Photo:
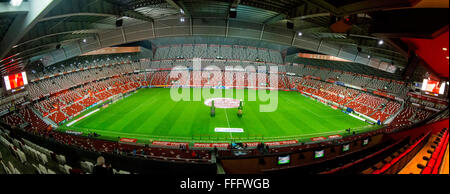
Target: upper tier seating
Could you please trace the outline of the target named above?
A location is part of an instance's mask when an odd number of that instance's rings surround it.
[[[157,48],[154,58],[157,60],[170,60],[180,58],[189,59],[194,58],[211,59],[222,58],[226,60],[258,61],[277,64],[282,64],[283,60],[280,52],[274,50],[262,48],[258,48],[235,45],[217,45],[197,44],[193,45],[189,44],[183,45],[171,45],[161,46]]]
[[[380,90],[384,90],[389,84],[389,82],[383,79],[374,78],[365,86],[368,88],[370,88]]]

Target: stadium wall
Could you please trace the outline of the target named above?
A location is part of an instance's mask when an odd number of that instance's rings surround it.
[[[307,166],[332,160],[345,155],[361,151],[378,145],[384,141],[384,134],[380,134],[371,137],[368,145],[362,146],[364,139],[362,139],[350,142],[350,151],[346,152],[342,152],[342,146],[347,143],[336,145],[313,148],[300,151],[285,152],[281,152],[274,154],[269,153],[264,156],[245,157],[235,158],[221,158],[220,160],[224,169],[227,174],[257,174],[268,173],[280,170]],[[284,165],[278,165],[278,156],[290,155],[290,164]],[[320,159],[314,159],[315,151],[324,150],[325,156]]]
[[[444,128],[448,128],[449,126],[449,119],[447,118],[448,119],[441,120],[428,125],[419,126],[409,130],[401,131],[397,133],[393,133],[389,135],[389,137],[396,140],[401,139],[407,136],[409,136],[412,138],[410,139],[415,139],[422,135],[424,135],[427,131],[432,130],[432,133],[435,134],[437,133]]]

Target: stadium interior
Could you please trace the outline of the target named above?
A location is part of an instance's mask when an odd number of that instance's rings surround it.
[[[448,0],[392,0],[388,1],[348,0],[344,1],[326,0],[25,0],[0,0],[0,68],[2,74],[0,96],[0,174],[95,174],[99,156],[103,156],[114,174],[267,174],[290,173],[315,174],[449,174],[449,73],[449,50]],[[218,98],[206,107],[202,102],[174,102],[168,96],[170,90],[194,89],[278,92],[278,110],[273,113],[262,113],[255,109],[260,102],[237,98],[223,103],[227,106],[237,101],[234,107],[221,109]],[[201,68],[195,65],[201,60]]]

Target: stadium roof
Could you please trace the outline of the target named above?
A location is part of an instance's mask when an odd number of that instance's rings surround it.
[[[154,0],[26,0],[19,7],[10,6],[9,0],[0,0],[0,71],[4,74],[24,69],[31,61],[41,57],[59,58],[62,60],[104,47],[138,41],[166,37],[179,37],[195,35],[257,39],[288,46],[292,46],[325,54],[340,56],[361,64],[370,65],[372,60],[385,61],[403,69],[408,62],[410,47],[399,38],[431,38],[439,30],[448,29],[448,17],[442,17],[443,12],[448,15],[448,1],[424,0],[399,0],[381,1],[359,0]],[[237,13],[236,18],[230,17],[229,9],[235,9]],[[123,19],[123,28],[115,27],[118,19]],[[431,67],[442,65],[431,60],[426,60]],[[421,15],[422,19],[414,21],[412,15]],[[291,21],[294,25],[293,30],[286,27]],[[398,18],[393,20],[385,21],[387,16]],[[351,27],[347,26],[343,22],[351,22]],[[448,74],[438,74],[448,78]],[[410,19],[399,16],[411,16]],[[378,44],[381,39],[385,44]],[[431,70],[440,71],[439,67]],[[63,52],[55,52],[62,48]]]
[[[449,50],[448,52],[449,46],[449,32],[447,31],[432,39],[406,38],[402,39],[405,43],[412,44],[410,45],[417,48],[417,54],[425,60],[432,70],[442,77],[449,78]]]

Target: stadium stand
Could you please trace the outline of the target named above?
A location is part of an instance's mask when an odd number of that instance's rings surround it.
[[[372,167],[373,171],[371,174],[380,174],[384,173],[389,174],[395,174],[399,172],[418,152],[426,143],[430,137],[430,132],[425,135],[417,139],[412,142],[411,141],[412,145],[408,144],[393,154],[393,155],[386,158],[383,161],[376,164]],[[364,172],[367,173],[367,171]]]
[[[441,163],[444,157],[446,147],[448,143],[448,128],[445,126],[448,124],[448,120],[441,120],[443,121],[434,122],[430,124],[422,126],[412,130],[412,133],[421,133],[422,135],[418,136],[400,149],[392,155],[383,159],[382,162],[379,162],[370,168],[364,170],[364,173],[377,174],[393,174],[397,173],[402,174],[438,174],[441,167]],[[426,132],[422,130],[426,128]]]
[[[28,129],[33,131],[38,130],[43,130],[47,129],[49,125],[47,124],[38,117],[29,107],[25,107],[25,108],[19,110],[19,112],[23,117],[30,125]]]
[[[398,174],[420,174],[427,162],[426,160],[429,160],[431,155],[432,154],[428,153],[432,148],[433,147],[431,146],[436,147],[432,145],[435,140],[437,136],[433,135],[428,141],[427,143],[411,160]]]
[[[90,106],[99,100],[103,100],[112,96],[120,92],[126,91],[144,84],[149,83],[152,85],[165,85],[167,80],[168,84],[175,80],[168,80],[168,72],[157,72],[146,76],[142,74],[127,76],[120,79],[116,78],[110,79],[107,78],[125,72],[131,72],[139,67],[139,63],[135,62],[131,63],[123,59],[115,65],[104,67],[99,71],[101,69],[96,68],[78,72],[70,73],[64,76],[49,79],[30,84],[30,95],[36,99],[41,98],[49,93],[50,97],[40,100],[38,104],[32,106],[37,109],[45,116],[47,116],[58,123],[69,117],[74,115],[82,109]],[[401,107],[398,103],[363,93],[359,94],[356,90],[330,84],[322,81],[306,79],[297,86],[300,90],[319,96],[323,98],[349,107],[374,119],[383,121],[396,112]],[[373,80],[365,76],[347,77],[353,74],[342,73],[338,71],[330,71],[326,68],[318,68],[309,65],[302,68],[301,75],[306,76],[310,75],[319,77],[322,80],[334,77],[345,80],[354,84],[365,85]],[[244,85],[252,87],[261,86],[258,84],[270,84],[269,80],[261,80],[262,76],[256,73],[257,80],[253,80],[253,74],[244,74]],[[278,87],[282,89],[286,87],[286,82],[295,83],[298,78],[284,78],[281,75],[278,81]],[[419,111],[414,115],[417,120],[422,120],[430,115],[431,111]],[[204,79],[200,82],[204,85],[209,81],[211,85],[220,85],[222,78],[213,78],[213,80]],[[108,79],[102,81],[96,81],[88,75],[96,73],[99,77]],[[180,45],[172,47],[167,47],[175,52],[182,52]],[[230,47],[220,47],[216,45],[211,47],[214,53],[220,48],[230,49]],[[207,52],[206,45],[197,45],[199,50]],[[56,86],[51,86],[50,82],[54,82],[63,83]],[[259,50],[250,48],[247,52],[254,53]],[[141,83],[137,83],[132,87],[126,83],[135,83],[139,79]],[[260,53],[265,56],[267,53],[263,49],[259,49]],[[162,47],[161,56],[163,56],[166,48]],[[380,78],[378,82],[382,83],[387,82]],[[79,104],[70,104],[79,100]],[[237,48],[244,49],[240,47],[233,47],[232,51]],[[66,90],[75,86],[76,89]],[[142,81],[145,77],[148,81]],[[86,95],[93,96],[87,98]],[[235,83],[235,77],[232,82]],[[76,87],[81,84],[81,87]],[[59,109],[63,111],[56,111]]]
[[[448,128],[446,128],[442,130],[437,139],[437,145],[434,145],[435,149],[430,158],[427,164],[423,170],[421,174],[438,174],[440,169],[445,152],[446,148],[448,147],[448,143],[449,135]]]
[[[375,95],[365,90],[361,90],[340,85],[337,81],[384,91],[396,87],[400,91],[403,87],[400,82],[373,76],[365,76],[356,73],[333,69],[328,66],[304,65],[284,66],[278,77],[274,80],[265,74],[252,72],[226,72],[222,76],[216,77],[213,70],[201,72],[189,71],[190,79],[181,81],[177,78],[170,78],[168,69],[149,72],[134,72],[143,68],[171,68],[177,65],[186,65],[193,61],[188,58],[196,57],[212,58],[203,60],[206,65],[214,65],[223,70],[225,66],[232,66],[273,65],[282,64],[281,56],[279,52],[271,50],[238,46],[216,45],[173,45],[165,47],[159,47],[154,58],[158,60],[140,62],[117,58],[115,62],[104,66],[99,63],[91,64],[87,63],[74,66],[65,66],[64,70],[70,72],[65,74],[50,78],[44,78],[62,69],[48,69],[44,74],[40,74],[42,79],[32,81],[28,87],[30,98],[34,100],[32,104],[11,113],[2,116],[2,120],[9,125],[14,126],[23,125],[31,133],[49,137],[62,144],[81,148],[86,151],[125,155],[133,155],[133,150],[138,150],[138,157],[162,160],[204,163],[211,161],[212,157],[209,151],[202,150],[197,152],[198,157],[193,158],[192,151],[154,147],[146,147],[116,143],[54,132],[47,122],[52,121],[57,125],[79,114],[96,103],[144,86],[173,85],[194,85],[196,79],[203,86],[239,86],[238,80],[246,87],[275,87],[279,89],[289,89],[294,88],[301,92],[305,92],[337,104],[341,107],[348,107],[371,118],[383,122],[396,115],[392,122],[388,125],[387,129],[408,126],[430,117],[435,112],[424,108],[415,106],[410,102],[401,102]],[[56,168],[48,169],[44,164],[31,166],[35,171],[41,173],[77,173],[73,170],[82,169],[83,173],[92,173],[92,164],[87,161],[77,161],[77,169],[65,165],[64,159],[58,156]],[[301,147],[273,148],[268,150],[272,153],[281,153],[313,147]],[[411,98],[413,103],[422,105],[436,107],[436,103],[418,102]],[[215,60],[216,57],[229,57],[233,60]],[[269,85],[275,81],[279,83],[275,86]],[[43,164],[47,160],[38,158]],[[288,71],[297,75],[287,75]],[[226,156],[229,152],[219,152]],[[76,70],[80,67],[87,67],[85,69]],[[251,153],[257,157],[257,152]]]
[[[0,92],[0,174],[95,174],[100,164],[113,165],[112,174],[214,174],[218,173],[251,174],[376,174],[431,174],[448,173],[449,154],[448,44],[448,21],[439,17],[448,13],[448,2],[424,0],[395,0],[385,1],[281,0],[192,1],[172,0],[47,0],[2,0],[0,4],[0,69],[3,77]],[[17,181],[25,187],[50,191],[54,183],[48,182],[37,187],[27,186],[36,181]],[[275,111],[266,113],[263,108],[267,96],[270,103],[277,102]],[[224,98],[206,95],[210,92],[227,91]],[[176,101],[173,92],[183,92],[183,101]],[[261,96],[253,102],[250,95],[255,93]],[[405,186],[394,181],[393,184],[404,191]],[[387,183],[371,183],[371,189]],[[192,93],[196,102],[186,102]],[[65,190],[77,187],[70,182]],[[236,99],[226,95],[236,91]],[[250,98],[239,96],[246,91]],[[174,73],[174,67],[184,68]],[[1,183],[3,190],[10,185]],[[433,189],[442,185],[428,185]],[[277,96],[263,95],[274,92]]]

